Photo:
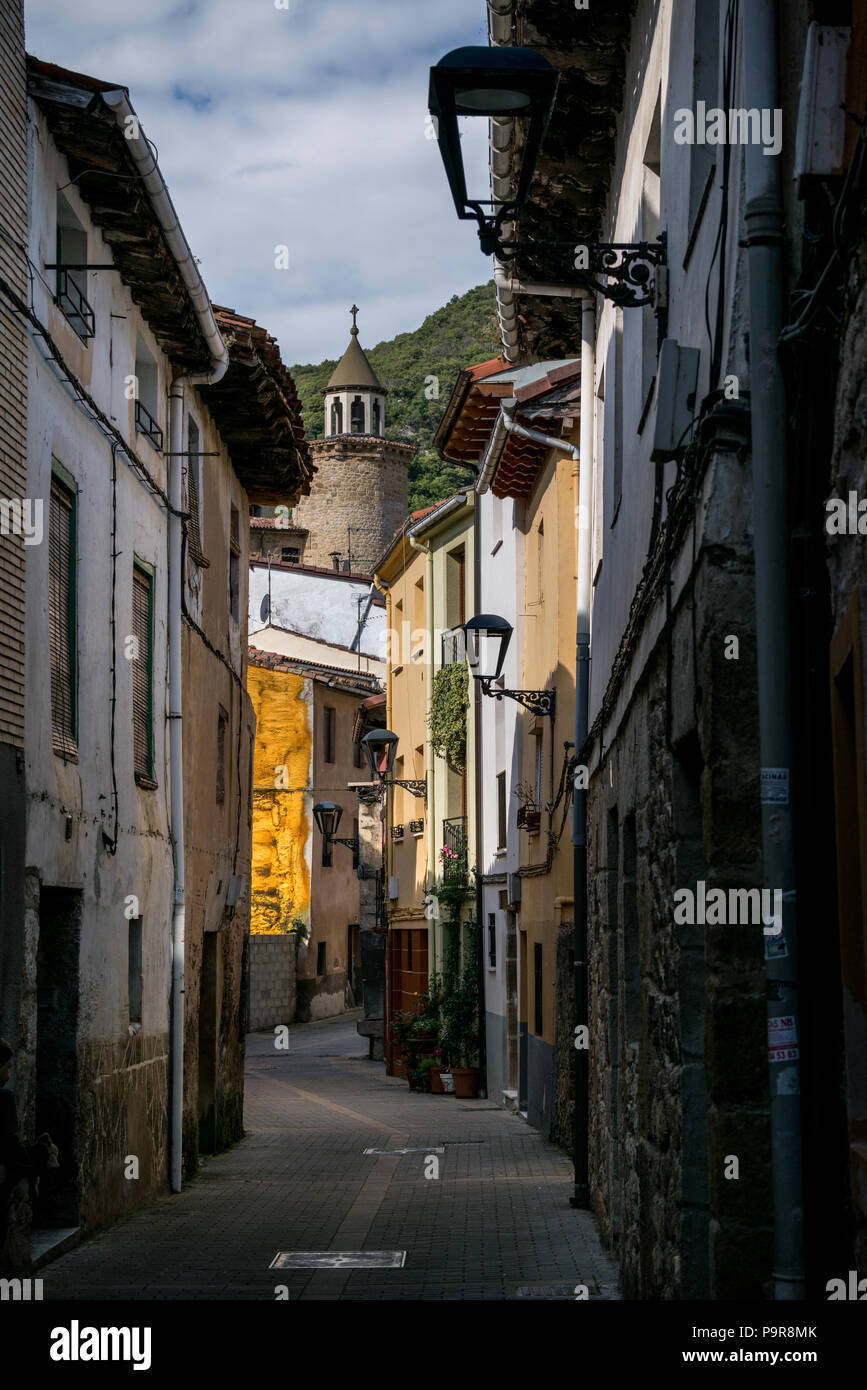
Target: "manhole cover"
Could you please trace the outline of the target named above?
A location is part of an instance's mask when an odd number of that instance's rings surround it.
[[[380,1268],[402,1268],[405,1263],[406,1255],[405,1251],[300,1251],[278,1252],[268,1268],[293,1269],[323,1269],[330,1268],[353,1269]]]
[[[515,1297],[520,1298],[529,1298],[553,1300],[571,1300],[575,1298],[575,1284],[557,1284],[553,1285],[523,1286],[517,1288]]]
[[[372,1155],[376,1156],[385,1155],[404,1155],[414,1153],[444,1153],[444,1147],[440,1146],[430,1146],[426,1147],[398,1148],[393,1149],[383,1150],[372,1148],[365,1148],[362,1155]]]

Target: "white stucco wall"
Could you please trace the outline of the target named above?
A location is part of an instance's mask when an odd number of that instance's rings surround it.
[[[719,222],[720,163],[689,257],[692,147],[674,144],[674,112],[681,107],[694,108],[695,97],[716,105],[712,91],[693,91],[694,40],[692,6],[674,6],[673,0],[662,0],[653,32],[645,35],[646,15],[637,15],[627,60],[624,109],[618,124],[617,151],[608,213],[603,226],[603,240],[630,241],[642,239],[642,190],[648,177],[644,163],[656,102],[660,95],[660,227],[667,232],[670,297],[667,336],[701,351],[696,402],[708,392],[711,349],[705,323],[705,289],[710,276],[711,323],[715,315],[718,268],[711,265]],[[654,493],[655,467],[650,458],[655,420],[655,394],[639,434],[645,399],[642,377],[642,327],[653,325],[653,373],[655,369],[656,323],[651,307],[623,309],[622,384],[616,385],[615,306],[605,299],[598,321],[595,388],[597,413],[592,574],[597,576],[593,592],[590,721],[597,715],[648,552]],[[743,328],[735,282],[742,223],[740,194],[744,148],[733,145],[730,181],[732,204],[727,251],[723,363],[739,375],[742,390],[748,386]],[[622,494],[618,510],[613,490],[615,405],[618,389],[622,397]],[[675,466],[665,465],[663,492],[674,482]],[[604,407],[598,396],[603,369],[605,378]]]
[[[364,613],[371,585],[330,575],[272,568],[270,572],[271,624],[299,634],[350,647],[356,635],[359,611],[358,599],[362,599],[360,611]],[[269,570],[267,565],[253,565],[249,577],[249,630],[251,641],[257,646],[253,636],[267,625],[260,615],[262,602],[269,591]],[[384,607],[371,605],[362,635],[361,651],[381,660],[385,658],[386,616]]]
[[[478,859],[480,873],[502,876],[502,881],[483,885],[482,947],[486,1013],[503,1019],[502,1027],[488,1030],[489,1070],[494,1083],[505,1084],[505,1019],[507,1008],[506,950],[506,920],[498,895],[508,885],[505,876],[516,871],[520,861],[520,833],[516,824],[518,800],[513,790],[519,779],[522,753],[520,738],[520,707],[516,701],[482,698],[480,707],[481,749],[478,792],[481,803],[481,844]],[[480,591],[475,611],[496,614],[506,619],[515,630],[506,655],[503,672],[505,688],[521,687],[520,659],[523,648],[523,605],[518,603],[518,586],[524,569],[524,535],[515,518],[516,502],[510,498],[499,500],[488,489],[479,496]],[[507,816],[507,842],[504,854],[498,843],[497,773],[506,772]],[[490,912],[495,916],[496,968],[490,968],[488,960],[488,924]],[[499,1094],[491,1090],[492,1099],[500,1100]]]
[[[28,700],[25,751],[28,790],[27,864],[37,869],[43,885],[80,888],[83,892],[80,968],[79,1038],[124,1039],[128,1032],[128,935],[123,900],[135,894],[143,921],[143,1032],[164,1033],[168,1026],[172,857],[168,835],[166,709],[166,631],[167,533],[165,512],[119,455],[117,460],[116,699],[114,762],[119,798],[117,854],[108,854],[101,832],[113,833],[110,720],[112,691],[111,606],[111,448],[101,432],[83,414],[31,338],[29,346],[28,496],[43,500],[44,538],[28,550],[26,675]],[[92,397],[136,449],[161,485],[165,483],[163,458],[133,428],[133,405],[124,398],[123,377],[134,370],[136,333],[148,343],[160,367],[160,424],[165,426],[165,361],[117,272],[90,273],[86,293],[96,315],[96,336],[84,345],[37,276],[33,282],[33,308]],[[71,476],[77,489],[78,763],[65,763],[53,753],[48,618],[49,588],[49,509],[53,456]],[[139,790],[133,776],[131,664],[124,656],[124,637],[131,632],[133,557],[144,559],[154,570],[154,790]],[[55,259],[56,189],[69,183],[68,167],[51,142],[43,118],[31,104],[29,255],[37,267]],[[88,233],[88,259],[104,264],[112,258],[73,185],[64,191]]]

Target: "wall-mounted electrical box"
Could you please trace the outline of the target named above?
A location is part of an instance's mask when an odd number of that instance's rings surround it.
[[[798,114],[793,175],[797,182],[798,196],[804,196],[806,180],[812,177],[827,177],[842,172],[847,120],[845,109],[847,65],[851,38],[851,29],[843,26],[825,26],[812,22],[808,28]]]
[[[666,338],[661,345],[658,365],[656,411],[653,444],[651,458],[655,463],[674,459],[687,442],[689,427],[694,416],[700,354],[700,349],[682,346],[674,338]]]

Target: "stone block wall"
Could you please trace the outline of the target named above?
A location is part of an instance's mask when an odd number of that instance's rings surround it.
[[[372,573],[379,558],[408,514],[408,467],[416,452],[415,446],[373,437],[336,436],[310,443],[317,471],[312,481],[310,494],[294,505],[292,524],[309,532],[304,550],[304,565],[332,568],[331,552],[340,552],[342,562],[350,558],[353,573]]]
[[[296,1014],[296,955],[297,939],[294,933],[283,935],[251,935],[249,939],[250,960],[249,965],[250,989],[248,1023],[248,1031],[270,1030],[278,1025],[294,1022]]]
[[[764,967],[762,926],[689,926],[674,923],[674,893],[678,888],[759,886],[762,882],[749,479],[749,465],[723,446],[711,458],[704,481],[697,561],[674,604],[669,638],[657,607],[649,610],[640,641],[647,643],[647,660],[623,678],[626,706],[594,745],[588,811],[590,905],[590,1162],[592,1199],[606,1243],[619,1252],[623,1293],[628,1298],[719,1298],[767,1295],[772,1249]],[[725,659],[726,637],[739,635],[739,659]],[[728,1156],[738,1157],[739,1178],[725,1177]]]

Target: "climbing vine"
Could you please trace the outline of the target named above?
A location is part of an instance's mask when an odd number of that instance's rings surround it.
[[[469,706],[468,685],[468,668],[464,662],[455,662],[440,669],[434,676],[429,724],[434,752],[447,760],[456,771],[463,771],[466,763],[466,746],[467,710]]]

